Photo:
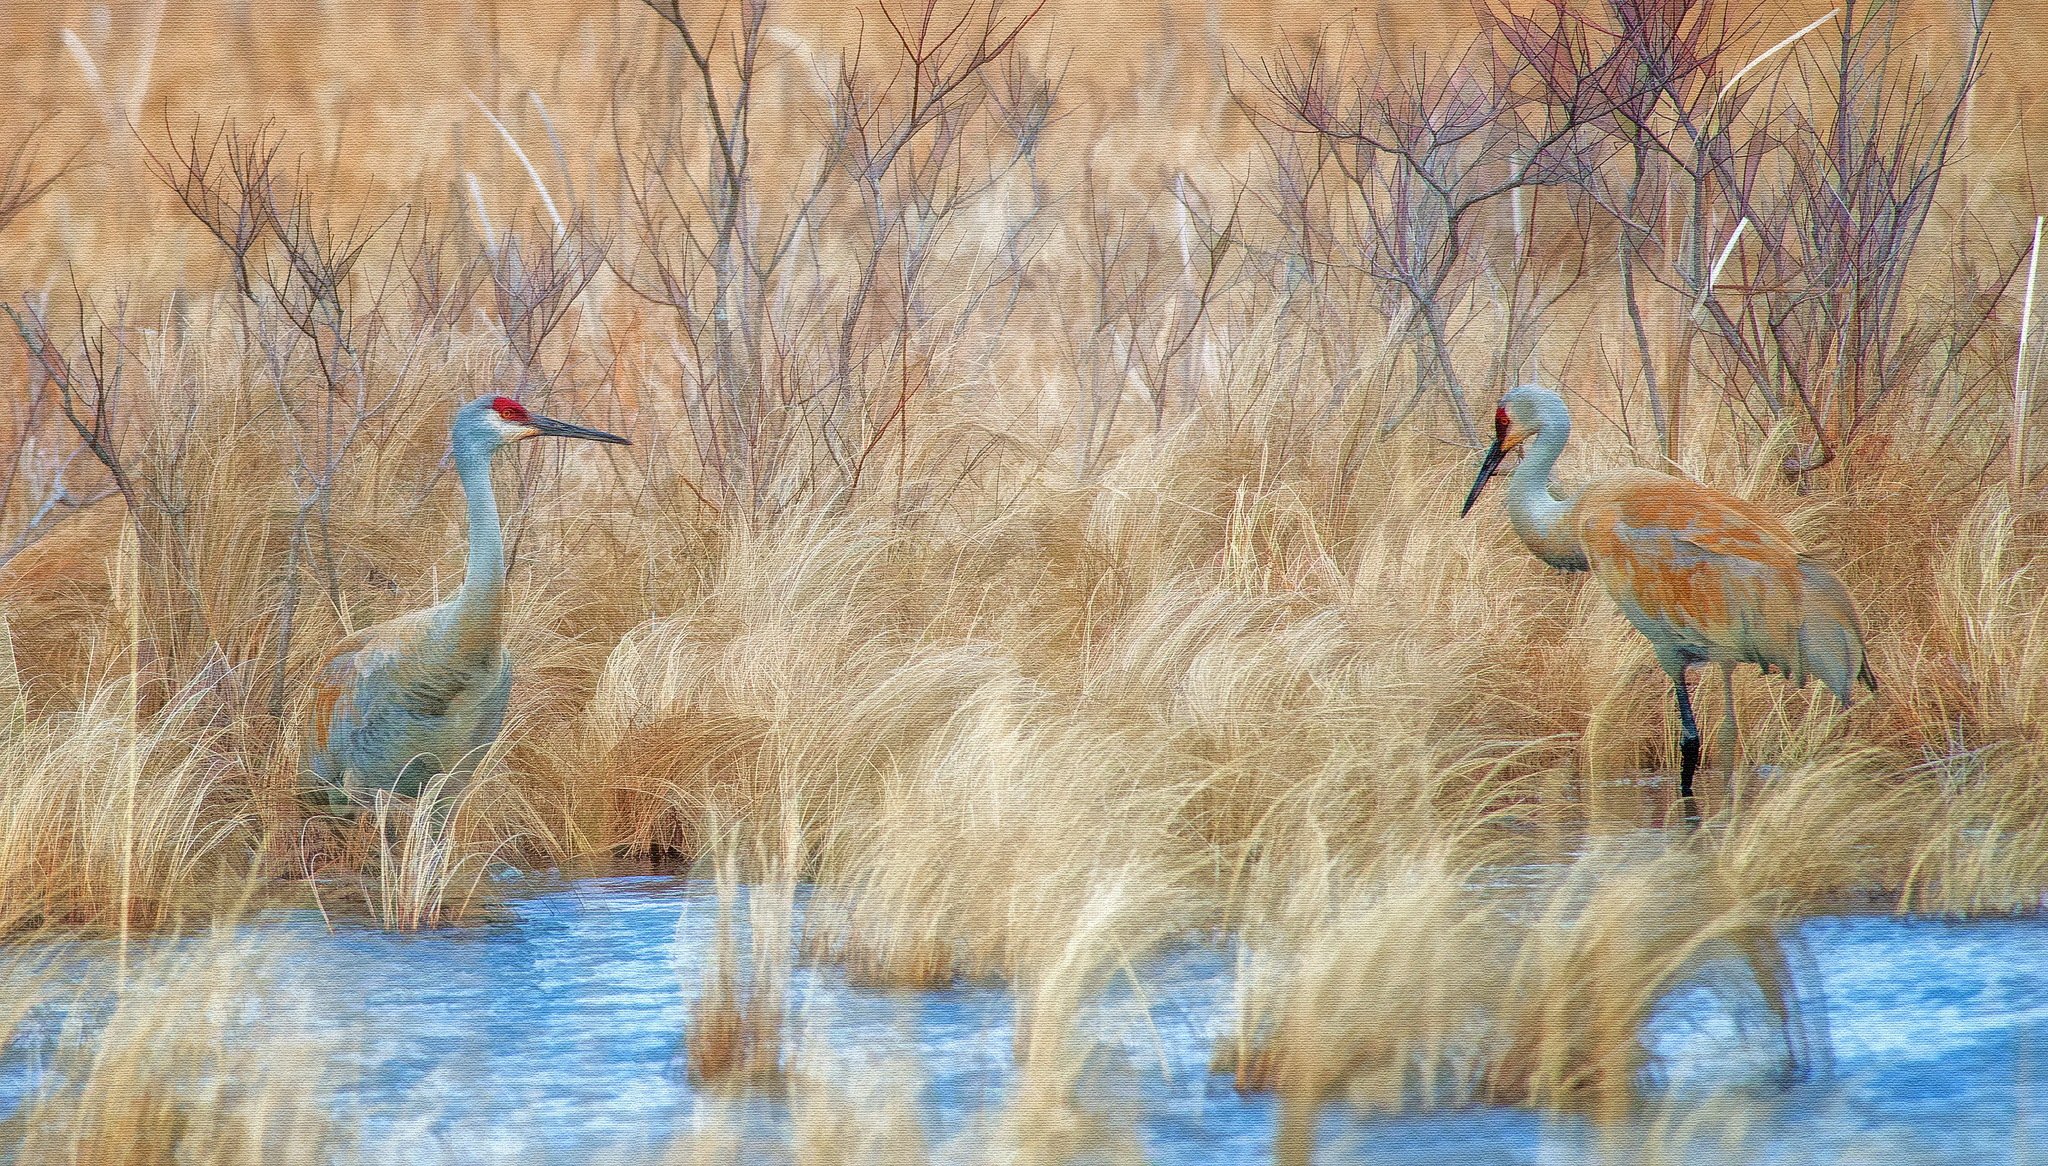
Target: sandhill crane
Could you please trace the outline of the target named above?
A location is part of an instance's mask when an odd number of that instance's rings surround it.
[[[1836,574],[1801,551],[1780,521],[1755,505],[1695,483],[1648,470],[1626,469],[1600,476],[1566,499],[1552,492],[1551,472],[1570,435],[1570,416],[1562,397],[1538,385],[1525,385],[1505,393],[1495,414],[1495,436],[1460,512],[1467,515],[1508,452],[1527,448],[1509,481],[1506,507],[1514,529],[1533,553],[1556,569],[1591,571],[1637,630],[1650,641],[1658,663],[1672,680],[1681,724],[1680,796],[1689,819],[1694,816],[1693,777],[1700,758],[1700,739],[1686,682],[1687,666],[1708,662],[1720,664],[1728,704],[1716,747],[1732,772],[1735,737],[1733,671],[1742,662],[1780,670],[1798,686],[1817,676],[1846,708],[1856,679],[1875,691],[1857,607]]]
[[[320,793],[339,809],[364,792],[381,789],[417,797],[424,783],[437,773],[465,773],[501,729],[511,688],[511,663],[503,635],[505,568],[503,538],[489,467],[493,454],[511,443],[542,435],[630,445],[626,438],[537,415],[509,396],[490,396],[470,401],[457,411],[451,429],[451,456],[467,501],[468,549],[465,579],[451,600],[360,630],[334,647],[314,683],[308,757]]]

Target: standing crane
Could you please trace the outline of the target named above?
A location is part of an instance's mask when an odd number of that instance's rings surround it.
[[[504,640],[505,552],[490,468],[492,456],[514,442],[547,435],[630,445],[624,437],[537,415],[509,396],[489,396],[470,401],[457,411],[451,428],[451,455],[467,502],[468,552],[464,583],[450,600],[358,631],[333,648],[314,682],[308,756],[320,792],[339,810],[367,791],[381,789],[415,797],[430,778],[439,773],[466,773],[502,727],[512,683],[511,662]]]
[[[1560,395],[1538,385],[1524,385],[1505,393],[1495,413],[1495,434],[1460,514],[1468,513],[1508,453],[1526,447],[1525,456],[1508,481],[1507,512],[1517,534],[1536,556],[1559,570],[1591,571],[1636,629],[1646,637],[1674,688],[1681,725],[1680,796],[1689,820],[1696,818],[1692,784],[1702,748],[1685,676],[1689,665],[1712,662],[1721,668],[1727,707],[1716,746],[1732,772],[1735,745],[1734,668],[1745,662],[1780,671],[1799,687],[1817,676],[1846,708],[1857,679],[1876,692],[1857,607],[1837,575],[1802,552],[1780,520],[1749,502],[1683,479],[1643,469],[1624,469],[1598,477],[1567,498],[1555,495],[1550,475],[1570,435],[1569,410]]]

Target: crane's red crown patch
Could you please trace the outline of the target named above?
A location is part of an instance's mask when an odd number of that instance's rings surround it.
[[[500,396],[493,399],[492,408],[502,418],[513,423],[525,423],[531,420],[527,409],[519,402],[509,397]]]

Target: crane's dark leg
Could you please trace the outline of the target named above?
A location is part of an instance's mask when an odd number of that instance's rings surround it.
[[[1684,663],[1680,662],[1666,669],[1672,679],[1681,724],[1680,747],[1681,758],[1680,779],[1680,801],[1687,825],[1694,826],[1698,821],[1697,807],[1694,798],[1693,779],[1701,758],[1701,740],[1688,690]]]

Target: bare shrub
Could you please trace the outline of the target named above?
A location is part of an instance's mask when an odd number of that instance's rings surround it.
[[[720,508],[768,520],[797,502],[842,506],[859,494],[894,444],[894,492],[899,499],[912,472],[909,430],[947,350],[934,338],[961,334],[969,321],[998,328],[1013,305],[1024,231],[1035,210],[1015,211],[995,263],[944,269],[955,295],[942,322],[929,299],[942,254],[972,228],[970,210],[1002,212],[1000,181],[1030,154],[1052,100],[1043,83],[1004,69],[1035,12],[1012,18],[996,3],[880,9],[888,34],[818,68],[810,91],[777,94],[812,118],[819,131],[776,156],[753,133],[755,104],[766,90],[759,59],[768,6],[748,0],[714,24],[652,0],[647,4],[682,43],[699,101],[674,101],[664,93],[630,101],[637,80],[623,71],[614,86],[613,135],[630,243],[611,265],[628,288],[671,313],[696,459]],[[708,161],[695,169],[686,159],[701,142]]]
[[[1275,132],[1309,142],[1306,155],[1285,144],[1274,145],[1300,234],[1332,245],[1331,262],[1356,264],[1382,287],[1389,326],[1411,346],[1416,388],[1410,400],[1392,411],[1387,427],[1400,424],[1431,392],[1441,395],[1465,441],[1477,443],[1472,404],[1454,352],[1457,321],[1468,308],[1476,277],[1491,254],[1503,268],[1521,248],[1520,240],[1504,241],[1482,221],[1485,207],[1526,189],[1584,182],[1604,158],[1595,129],[1637,92],[1585,85],[1571,102],[1531,101],[1517,84],[1519,68],[1481,38],[1444,66],[1421,60],[1388,71],[1355,42],[1324,40],[1305,53],[1281,55],[1266,66],[1254,115]]]
[[[1697,121],[1683,121],[1666,145],[1694,183],[1687,253],[1671,268],[1671,281],[1699,306],[1695,314],[1736,404],[1765,432],[1788,418],[1798,423],[1805,449],[1783,458],[1786,475],[1801,479],[1850,448],[1880,412],[1955,357],[1989,321],[1995,300],[1974,299],[1976,311],[1964,319],[1916,322],[1910,273],[1953,154],[1962,115],[1982,72],[1988,5],[1967,8],[1963,54],[1954,75],[1942,80],[1924,73],[1902,42],[1894,5],[1849,3],[1835,22],[1828,50],[1795,47],[1788,76],[1732,77]],[[1714,239],[1730,237],[1737,222],[1749,224],[1747,244],[1709,261]],[[1724,261],[1730,307],[1717,292],[1712,276]],[[2009,284],[2016,259],[1996,285]]]

